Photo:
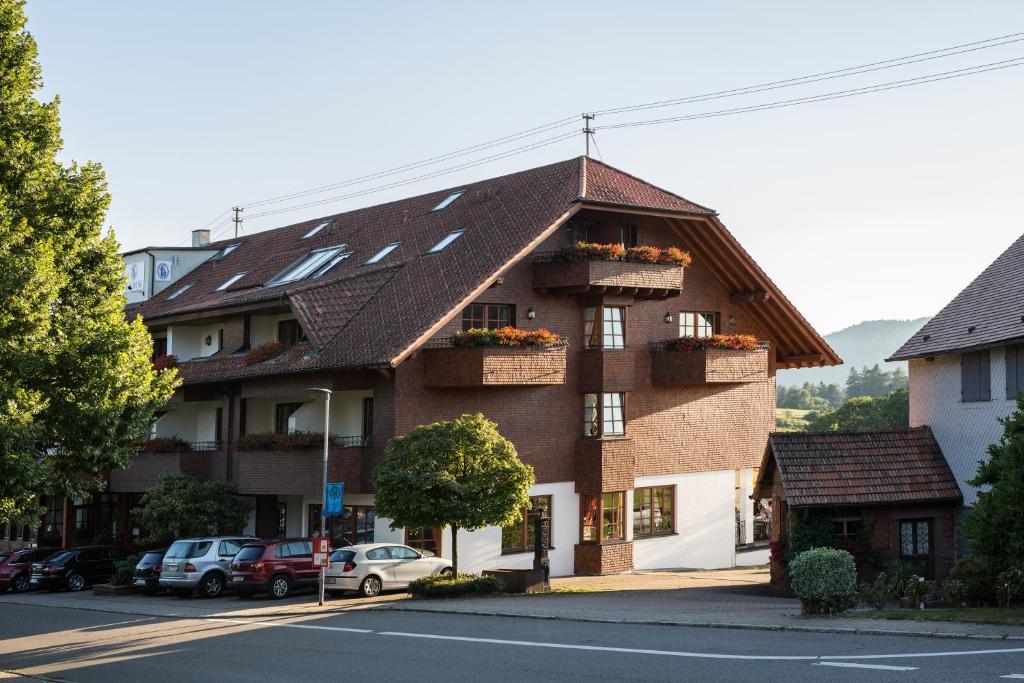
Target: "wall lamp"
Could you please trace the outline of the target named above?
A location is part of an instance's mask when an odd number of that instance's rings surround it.
[[[671,324],[673,319],[672,314],[671,312],[666,312],[664,318],[664,322],[667,324]]]
[[[736,325],[737,320],[734,314],[730,314],[728,318],[728,323],[731,325]]]
[[[526,314],[527,319],[532,320],[536,319],[536,313],[535,308],[531,307],[527,309]]]

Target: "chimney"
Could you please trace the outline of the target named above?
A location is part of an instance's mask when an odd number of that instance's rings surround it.
[[[200,247],[210,245],[210,238],[211,234],[209,229],[198,229],[192,231],[192,247]]]

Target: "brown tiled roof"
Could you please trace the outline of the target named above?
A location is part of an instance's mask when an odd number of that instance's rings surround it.
[[[216,249],[237,243],[237,248],[222,259],[210,259],[136,309],[150,325],[172,324],[182,316],[197,316],[253,306],[289,306],[303,324],[312,344],[301,357],[293,351],[260,366],[245,366],[240,355],[219,354],[179,365],[186,383],[328,368],[396,365],[464,302],[532,249],[573,212],[587,205],[610,205],[673,213],[694,220],[712,220],[719,239],[728,233],[710,210],[590,158],[580,157],[526,171],[214,243]],[[321,277],[281,286],[266,286],[277,275],[312,250],[343,244],[354,254]],[[812,350],[826,349],[826,361],[839,362],[817,333],[800,318],[787,335]],[[438,254],[427,251],[452,230],[464,229],[462,236]],[[378,251],[395,241],[402,243],[378,264],[364,265]],[[455,190],[464,194],[441,212],[430,211]],[[215,290],[239,271],[246,274],[224,291]],[[778,292],[767,307],[792,306]],[[325,220],[331,223],[308,240],[301,237]],[[185,283],[195,284],[175,299],[168,298]],[[751,260],[729,268],[759,270]]]
[[[999,345],[1004,342],[1024,339],[1024,235],[1022,235],[948,304],[887,360],[902,360]]]
[[[774,470],[773,463],[777,465],[787,502],[792,507],[870,505],[921,502],[959,501],[962,497],[955,478],[928,426],[894,430],[862,432],[796,432],[771,434],[755,490],[760,496]]]

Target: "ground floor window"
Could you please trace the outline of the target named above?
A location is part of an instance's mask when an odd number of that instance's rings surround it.
[[[771,539],[772,509],[772,503],[771,499],[759,499],[754,501],[754,526],[753,531],[754,539],[754,543],[768,543]]]
[[[833,533],[839,543],[852,543],[856,541],[858,535],[863,529],[863,518],[858,510],[850,510],[832,518],[833,526]]]
[[[929,555],[931,550],[931,520],[901,520],[900,525],[900,553],[903,558],[916,558]]]
[[[277,536],[280,538],[287,537],[287,503],[282,502],[278,502],[276,506],[277,512]]]
[[[598,542],[616,540],[624,540],[624,492],[610,492],[597,495],[581,495],[582,511],[581,518],[582,522],[581,537],[581,542]]]
[[[533,515],[539,513],[549,518],[548,527],[548,548],[553,547],[551,543],[551,495],[535,496],[530,497],[531,507],[520,510],[519,517],[514,523],[502,528],[502,552],[508,553],[533,551],[535,542]]]
[[[316,536],[321,534],[322,526],[322,519],[321,515],[322,509],[322,504],[308,504],[307,527],[307,536]]]
[[[64,498],[60,496],[45,496],[41,498],[41,502],[45,509],[42,519],[40,534],[40,543],[47,545],[54,544],[61,545],[63,540],[64,504]]]
[[[635,489],[633,500],[633,531],[634,537],[647,537],[662,534],[668,534],[674,532],[674,506],[675,486],[661,486]]]
[[[437,556],[441,556],[441,529],[435,528],[436,529],[416,530],[412,530],[406,529],[405,536],[405,545],[409,546],[418,550],[430,552]]]
[[[374,542],[374,534],[375,514],[372,506],[343,506],[342,515],[330,518],[330,532],[332,547],[339,547]]]

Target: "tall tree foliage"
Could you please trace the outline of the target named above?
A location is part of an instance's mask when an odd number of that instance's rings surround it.
[[[249,505],[235,494],[234,487],[224,482],[200,481],[183,474],[169,474],[161,477],[155,486],[146,493],[133,513],[140,526],[146,531],[145,543],[168,543],[174,539],[192,536],[237,533],[243,528],[249,512]]]
[[[0,519],[34,524],[41,512],[34,496],[39,493],[76,496],[98,489],[103,470],[129,465],[132,455],[131,441],[145,433],[156,409],[173,392],[174,372],[156,374],[150,365],[151,339],[141,320],[125,321],[123,266],[115,239],[101,230],[109,200],[102,168],[94,163],[62,165],[56,158],[62,146],[57,99],[43,103],[35,97],[42,84],[35,42],[26,30],[22,0],[0,0]]]
[[[440,422],[417,427],[410,434],[392,439],[386,448],[385,457],[372,474],[376,489],[375,510],[378,515],[390,518],[394,528],[428,529],[450,526],[453,540],[452,550],[453,572],[458,573],[458,529],[475,530],[489,525],[504,526],[518,521],[521,510],[530,505],[529,490],[535,481],[533,469],[519,460],[514,445],[497,431],[497,425],[480,414],[462,416],[451,422]]]
[[[822,413],[810,420],[807,429],[811,431],[850,430],[854,431],[904,428],[909,426],[909,389],[899,389],[879,398],[861,396],[853,398],[834,411]]]
[[[975,478],[968,483],[979,488],[977,504],[970,510],[964,525],[964,532],[972,552],[981,557],[994,572],[1015,568],[1024,569],[1024,398],[1018,398],[1017,410],[1002,421],[1004,431],[998,443],[988,446],[988,460],[980,461]]]

